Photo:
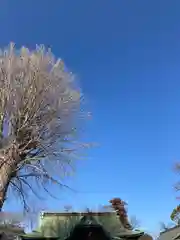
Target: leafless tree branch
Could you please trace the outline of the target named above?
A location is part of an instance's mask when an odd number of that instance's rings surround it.
[[[49,48],[47,51],[44,46],[37,46],[36,51],[31,51],[23,46],[18,52],[12,43],[8,48],[2,51],[0,55],[0,203],[0,209],[2,208],[6,195],[9,184],[18,192],[22,199],[25,209],[28,209],[26,203],[26,198],[23,191],[23,186],[27,187],[36,195],[34,188],[39,185],[47,192],[49,192],[48,187],[50,182],[67,188],[61,181],[64,177],[74,170],[74,164],[80,152],[91,145],[83,143],[78,143],[78,134],[81,121],[81,91],[77,86],[72,73],[66,71],[62,60],[56,60]],[[28,179],[36,178],[33,186],[29,184]],[[57,181],[54,176],[58,176]]]

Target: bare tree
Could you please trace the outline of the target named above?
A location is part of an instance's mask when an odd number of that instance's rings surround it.
[[[77,142],[77,130],[79,126],[77,120],[81,118],[80,103],[80,91],[73,80],[73,75],[66,70],[62,61],[56,60],[49,49],[47,51],[43,46],[39,46],[33,52],[23,46],[19,51],[16,51],[12,43],[8,48],[0,52],[0,211],[7,196],[7,191],[10,186],[19,194],[26,210],[29,208],[26,198],[30,191],[40,197],[37,190],[38,186],[46,192],[50,194],[49,189],[51,182],[63,187],[62,180],[74,167],[73,162],[76,159],[78,150],[87,146],[86,144],[81,144]]]
[[[20,227],[24,226],[23,219],[17,216],[17,214],[9,214],[9,215],[5,213],[1,212],[0,222],[0,226],[7,226],[16,227]]]
[[[162,232],[166,231],[171,228],[174,227],[174,224],[170,223],[167,224],[163,222],[161,222],[160,225],[160,231]]]
[[[140,221],[135,217],[137,216],[131,216],[130,219],[130,223],[133,229],[138,229],[140,226]]]
[[[27,228],[31,231],[34,231],[38,226],[39,228],[38,223],[39,225],[39,220],[41,212],[45,212],[44,211],[46,208],[44,204],[44,208],[42,202],[41,200],[41,206],[37,204],[37,201],[35,206],[32,202],[31,207],[27,213],[26,211],[24,215],[23,213],[23,222],[26,227],[29,227]]]
[[[65,212],[69,212],[72,211],[72,206],[70,205],[65,205],[64,208]]]

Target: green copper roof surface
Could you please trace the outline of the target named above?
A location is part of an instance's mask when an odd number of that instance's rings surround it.
[[[57,214],[48,214],[43,217],[41,224],[37,230],[42,236],[47,237],[52,237],[56,238],[63,239],[67,238],[75,226],[79,224],[91,224],[96,225],[94,224],[99,224],[103,227],[105,231],[109,233],[112,238],[116,237],[117,238],[132,236],[139,236],[143,234],[143,232],[134,231],[126,230],[120,222],[119,219],[115,213],[101,214],[92,214],[94,215],[87,218],[83,217],[83,214],[59,214],[55,213]]]

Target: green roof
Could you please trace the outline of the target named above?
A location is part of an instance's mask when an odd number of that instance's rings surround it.
[[[38,239],[45,239],[46,237],[43,236],[39,236],[39,235],[29,235],[29,234],[24,234],[24,235],[21,235],[22,238],[24,239],[37,239],[38,238]],[[49,237],[49,238],[51,238],[51,239],[59,239],[58,237]],[[48,238],[48,237],[47,237]]]
[[[34,231],[31,233],[23,234],[19,235],[23,238],[28,239],[38,239],[36,238],[41,239],[42,238],[43,239],[46,237],[40,232]],[[57,239],[57,237],[54,237],[54,239]],[[51,238],[53,238],[52,236]]]
[[[177,236],[172,239],[175,240],[180,239],[180,233],[176,235]]]
[[[102,213],[103,212],[99,213],[45,213],[43,217],[41,225],[37,230],[39,232],[45,237],[58,237],[61,239],[67,238],[69,235],[72,229],[78,224],[83,222],[83,216],[92,216],[94,220],[94,224],[99,224],[109,233],[111,237],[119,237],[117,238],[132,236],[139,236],[143,234],[143,232],[139,231],[134,231],[126,230],[121,223],[116,213],[112,212]]]
[[[42,232],[43,236],[48,237],[56,237],[65,238],[63,237],[69,236],[68,235],[73,227],[80,221],[80,216],[62,216],[58,217],[58,216],[51,217],[47,216],[49,217],[44,218],[41,225],[38,230],[38,231]]]
[[[0,233],[4,233],[2,232],[7,233],[22,234],[24,234],[24,229],[16,226],[8,225],[9,224],[5,225],[7,224],[4,224],[0,225]]]

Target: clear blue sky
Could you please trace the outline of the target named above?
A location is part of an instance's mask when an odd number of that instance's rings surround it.
[[[68,203],[79,206],[94,206],[98,204],[106,204],[111,197],[118,196],[129,202],[129,214],[135,214],[142,221],[142,226],[152,231],[157,230],[159,221],[169,222],[168,217],[173,207],[178,203],[175,199],[175,193],[172,188],[173,183],[177,180],[172,170],[174,162],[180,158],[180,16],[179,12],[180,6],[180,0],[166,1],[124,0],[64,0],[42,1],[2,0],[0,11],[0,27],[1,31],[0,42],[1,47],[7,45],[10,41],[14,41],[18,47],[25,44],[30,47],[43,43],[50,46],[57,57],[63,58],[68,67],[78,75],[88,102],[88,107],[93,113],[93,118],[86,128],[86,139],[100,143],[100,147],[89,151],[88,160],[79,165],[76,177],[69,183],[81,192],[77,195],[68,193],[62,196],[62,202],[52,201],[47,202],[47,208],[60,209],[66,198]],[[7,203],[7,208],[15,207],[14,200]],[[75,201],[80,201],[76,205]]]

